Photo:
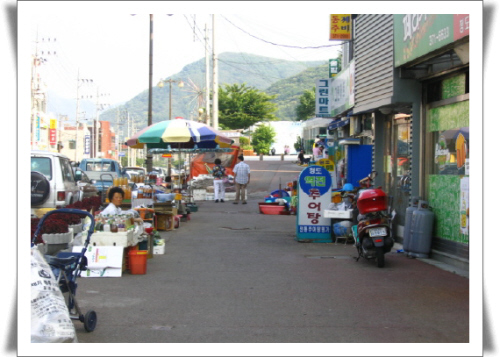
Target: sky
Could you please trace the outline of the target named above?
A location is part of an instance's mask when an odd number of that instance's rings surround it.
[[[29,27],[29,32],[22,31],[23,45],[30,41],[30,52],[48,59],[38,69],[47,87],[63,97],[76,98],[77,78],[91,79],[101,94],[109,94],[110,104],[128,100],[149,87],[149,41],[150,21],[148,13],[132,15],[135,9],[111,11],[96,11],[96,4],[76,5],[67,10],[59,4],[48,4],[44,2],[26,3],[20,2],[18,6],[24,19]],[[172,14],[161,14],[172,9],[166,7],[154,12],[153,29],[153,86],[161,80],[177,73],[186,65],[205,58],[205,24],[208,28],[210,58],[214,47],[213,36],[215,32],[215,50],[217,54],[225,52],[241,52],[294,61],[326,60],[337,57],[341,41],[329,41],[329,13],[311,8],[307,11],[291,13],[282,12],[282,6],[270,7],[269,12],[229,12],[215,15],[215,30],[212,16],[208,14],[190,14],[186,5],[177,11],[171,10]],[[88,90],[97,91],[80,87],[80,94]],[[82,16],[82,12],[90,11],[92,15]],[[323,47],[312,49],[291,47]],[[246,60],[242,54],[241,61]]]
[[[56,51],[59,63],[53,67],[46,84],[72,99],[76,94],[76,74],[79,68],[82,78],[92,78],[103,93],[109,93],[111,103],[127,100],[148,87],[149,37],[149,13],[154,13],[154,85],[160,79],[179,72],[185,65],[205,57],[203,46],[199,40],[193,42],[192,15],[185,15],[196,11],[196,25],[202,33],[206,22],[212,27],[207,14],[222,14],[232,22],[253,35],[278,44],[301,46],[332,45],[328,38],[328,13],[424,13],[432,3],[432,13],[450,13],[450,3],[456,8],[463,2],[395,2],[333,2],[329,1],[255,2],[75,2],[70,1],[56,2],[2,0],[3,12],[2,48],[7,49],[2,59],[3,116],[10,125],[17,118],[17,127],[7,125],[4,133],[15,135],[4,135],[3,148],[4,167],[16,168],[16,190],[3,190],[4,203],[17,212],[16,218],[11,214],[4,225],[4,239],[19,240],[17,252],[23,253],[22,236],[29,234],[25,222],[28,192],[23,188],[28,186],[29,120],[22,120],[29,117],[29,85],[31,73],[30,58],[38,29],[39,35],[57,39]],[[499,8],[495,0],[484,0],[485,35],[484,84],[483,102],[485,113],[471,113],[471,132],[479,130],[483,133],[484,143],[473,144],[477,150],[484,150],[484,177],[477,180],[479,195],[495,188],[497,153],[494,144],[500,131],[495,108],[498,79],[498,70],[494,60],[497,50],[493,39],[497,29]],[[335,47],[306,51],[271,45],[253,39],[219,16],[216,20],[217,52],[239,51],[292,60],[326,60],[335,54]],[[484,302],[486,321],[485,356],[498,355],[499,324],[491,316],[499,316],[496,268],[493,262],[497,260],[494,233],[490,228],[476,237],[479,242],[484,237]],[[3,290],[12,292],[4,301],[6,313],[2,355],[15,355],[16,342],[22,345],[26,342],[26,334],[19,334],[17,342],[11,331],[30,319],[21,308],[20,320],[15,311],[26,302],[22,294],[14,294],[18,285],[17,277],[29,276],[27,259],[19,259],[17,274],[8,274]],[[475,197],[471,206],[483,214],[483,226],[496,220],[496,204],[486,197],[484,203]],[[292,355],[296,353],[334,354],[335,347],[307,349],[306,353],[294,346],[285,350]],[[64,355],[63,346],[52,346],[47,355]],[[15,265],[15,254],[6,254],[6,262]],[[10,187],[14,184],[4,174],[3,187]],[[483,171],[482,163],[473,163],[472,170]],[[262,349],[262,354],[270,355],[281,351]],[[483,273],[483,267],[476,267],[471,276]],[[471,249],[472,254],[479,248],[472,242]],[[107,349],[96,351],[101,355],[109,353]],[[35,354],[43,351],[39,348],[29,350]],[[19,224],[8,224],[9,219]],[[14,9],[17,5],[17,20]],[[249,346],[247,351],[256,351]],[[11,40],[17,33],[17,40]]]

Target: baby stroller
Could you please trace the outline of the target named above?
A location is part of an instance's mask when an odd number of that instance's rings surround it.
[[[81,252],[68,252],[60,251],[55,256],[49,255],[43,256],[51,268],[59,287],[65,298],[71,320],[78,320],[84,323],[84,327],[87,332],[91,332],[96,328],[97,318],[95,311],[91,310],[84,315],[81,311],[75,298],[77,286],[76,278],[80,276],[80,272],[86,269],[87,263],[87,259],[85,256],[90,239],[93,232],[95,223],[93,215],[85,211],[74,209],[59,209],[50,211],[43,216],[38,225],[34,234],[32,245],[33,246],[40,231],[45,221],[50,215],[58,213],[64,213],[85,215],[91,218],[91,224],[88,231],[88,234]]]

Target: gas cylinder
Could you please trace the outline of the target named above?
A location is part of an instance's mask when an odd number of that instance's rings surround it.
[[[418,204],[420,197],[412,197],[409,208],[407,206],[405,217],[405,222],[403,240],[403,249],[405,253],[409,252],[410,243],[411,239],[411,230],[412,218],[413,212],[417,210],[418,208]]]
[[[414,211],[412,216],[411,231],[411,238],[409,248],[409,256],[417,258],[428,258],[431,249],[433,225],[435,216],[433,212],[429,210],[428,202],[420,199],[417,210]]]

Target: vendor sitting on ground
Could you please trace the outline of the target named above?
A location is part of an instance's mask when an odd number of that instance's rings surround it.
[[[298,159],[300,160],[300,164],[302,165],[307,164],[309,164],[310,160],[310,158],[305,158],[304,155],[304,150],[300,150],[300,153],[298,155]]]
[[[126,214],[130,214],[134,215],[134,221],[139,223],[143,220],[139,217],[139,213],[133,209],[124,211],[120,208],[125,194],[123,190],[119,187],[112,187],[108,193],[108,198],[110,202],[108,206],[104,210],[99,213],[102,215],[109,215]]]

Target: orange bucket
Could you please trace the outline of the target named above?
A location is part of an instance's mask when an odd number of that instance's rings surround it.
[[[129,260],[129,264],[130,273],[134,275],[141,275],[146,274],[147,266],[148,250],[131,250],[128,252]]]

